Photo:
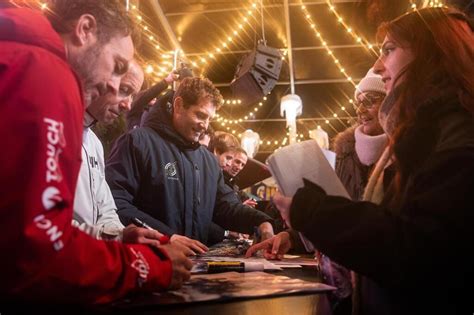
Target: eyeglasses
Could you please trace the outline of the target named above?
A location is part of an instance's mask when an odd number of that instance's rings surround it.
[[[369,95],[365,95],[361,101],[357,100],[353,102],[353,106],[355,111],[356,111],[361,107],[359,106],[364,106],[365,109],[369,110],[373,108],[379,101],[383,100],[385,96],[379,95],[373,95],[367,94]]]

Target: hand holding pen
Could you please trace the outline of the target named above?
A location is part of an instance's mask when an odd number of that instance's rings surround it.
[[[146,229],[149,231],[154,231],[158,232],[161,236],[157,238],[161,245],[169,243],[174,244],[178,244],[188,249],[186,253],[193,256],[197,254],[202,254],[209,250],[205,245],[200,242],[181,235],[175,234],[172,235],[171,238],[157,231],[141,220],[137,218],[132,218],[132,223],[138,226]]]
[[[169,238],[163,234],[147,225],[143,222],[135,218],[131,221],[134,222],[123,229],[123,243],[136,243],[145,244],[157,247],[157,246],[165,244],[169,242]]]

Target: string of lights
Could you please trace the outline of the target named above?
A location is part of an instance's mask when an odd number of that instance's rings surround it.
[[[224,53],[226,49],[230,49],[231,46],[245,29],[245,26],[251,24],[254,13],[257,8],[257,3],[253,2],[249,8],[245,9],[246,14],[236,24],[228,33],[224,34],[224,39],[219,41],[221,43],[199,57],[193,58],[187,57],[185,52],[181,51],[180,56],[190,64],[195,69],[199,69],[202,76],[206,71],[205,67],[208,66],[211,61],[216,59],[218,55]],[[173,63],[169,60],[172,58],[173,52],[166,52],[165,50],[161,56],[161,63],[148,62],[146,69],[147,74],[154,76],[155,81],[160,80],[172,70]],[[145,39],[147,40],[156,41],[157,36],[152,33],[150,28],[145,22],[142,26],[142,30],[146,34]],[[134,12],[140,24],[144,20],[143,15],[138,10],[136,6],[132,6],[132,9],[139,12]],[[150,43],[160,50],[161,46],[158,43],[153,42]]]
[[[227,118],[226,117],[219,114],[216,115],[216,121],[221,123],[222,126],[225,126],[227,124],[236,124],[240,123],[249,119],[253,119],[258,112],[260,108],[262,108],[264,104],[267,99],[267,96],[264,96],[262,100],[260,102],[259,101],[257,106],[256,106],[245,115],[239,118],[235,118],[231,119]]]
[[[347,33],[351,35],[356,42],[357,44],[361,44],[362,45],[370,52],[377,56],[378,54],[377,50],[375,49],[373,44],[372,44],[366,39],[355,32],[353,27],[352,27],[346,23],[342,15],[338,13],[335,7],[330,0],[327,0],[326,2],[328,6],[330,11],[334,14],[336,18],[338,23],[342,25],[345,29]]]
[[[424,1],[419,7],[414,1],[411,5],[411,9],[415,10],[419,8],[428,7],[442,7],[446,5],[440,0],[434,0],[427,2],[428,1]]]
[[[311,15],[304,4],[303,5],[302,3],[301,8],[304,14],[306,20],[310,27],[313,31],[316,37],[317,37],[321,44],[325,49],[330,57],[332,58],[334,63],[337,67],[339,69],[340,73],[344,75],[348,82],[349,82],[355,87],[356,85],[351,76],[348,75],[345,68],[342,66],[339,60],[334,54],[334,53],[329,47],[321,32],[316,26],[316,25],[313,20]]]

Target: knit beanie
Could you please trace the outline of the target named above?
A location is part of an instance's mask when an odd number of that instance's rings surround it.
[[[355,98],[356,100],[361,93],[369,92],[378,92],[383,94],[387,94],[386,93],[383,81],[381,76],[376,74],[373,72],[373,68],[370,68],[365,77],[360,81],[355,90]]]

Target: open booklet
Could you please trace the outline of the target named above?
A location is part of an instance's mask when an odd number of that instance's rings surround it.
[[[304,178],[320,186],[330,195],[342,196],[350,199],[350,197],[321,148],[315,140],[308,140],[302,142],[284,147],[278,150],[268,157],[266,162],[282,194],[291,197],[296,193],[297,189],[303,187],[303,178]]]
[[[322,187],[327,194],[350,198],[350,197],[334,170],[335,156],[329,151],[323,151],[315,140],[308,140],[296,144],[290,145],[278,150],[268,157],[266,161],[273,176],[282,194],[291,197],[295,194],[298,189],[304,186],[303,179],[304,178]],[[307,252],[314,252],[315,249],[312,243],[301,233],[298,233]]]

